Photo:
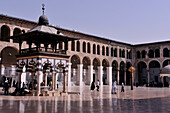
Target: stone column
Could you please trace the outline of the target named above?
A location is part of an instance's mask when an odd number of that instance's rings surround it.
[[[68,63],[68,82],[67,80],[68,84],[68,87],[72,86],[71,85],[71,67],[72,63]]]
[[[77,69],[78,74],[77,72],[79,79],[79,86],[82,86],[82,81],[83,77],[82,79],[83,71],[83,64],[79,64],[78,67],[78,71]]]
[[[107,81],[108,85],[110,85],[111,87],[112,83],[112,67],[107,67]]]
[[[121,57],[119,55],[119,46],[117,46],[117,57]]]
[[[5,69],[4,65],[1,65],[1,76],[5,75]]]
[[[124,85],[126,85],[126,67],[124,70]]]
[[[40,93],[40,89],[41,85],[40,87],[41,81],[41,75],[43,74],[41,70],[38,70],[37,73],[37,95],[38,97]]]
[[[21,88],[21,76],[22,72],[18,72],[18,88]]]
[[[22,87],[23,87],[23,83],[26,84],[26,72],[24,70],[21,74],[20,78],[21,86]]]
[[[164,88],[164,78],[163,80],[164,76],[161,76],[161,81]]]
[[[34,90],[34,74],[36,73],[32,72],[31,74],[32,80],[32,90]]]
[[[45,71],[44,76],[45,83],[44,83],[46,87],[47,85],[47,73]]]
[[[93,79],[93,65],[89,65],[91,66],[88,66],[88,75],[89,77],[88,76],[90,84],[92,83]]]
[[[148,81],[148,85],[149,87],[150,79],[149,68],[148,70],[147,68],[147,75],[148,73],[147,77]]]
[[[27,89],[29,89],[29,76],[30,72],[27,72]]]
[[[100,86],[103,86],[103,66],[99,66],[98,69],[98,73],[100,84]]]
[[[119,68],[117,68],[117,83],[119,86]]]
[[[57,73],[53,72],[52,73],[52,90],[56,89],[55,88],[55,74]]]

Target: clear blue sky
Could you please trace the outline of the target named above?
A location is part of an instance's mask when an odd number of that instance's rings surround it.
[[[0,0],[0,13],[3,14],[20,18],[37,22],[39,17],[42,13],[42,3],[45,3],[45,15],[48,16],[51,25],[58,26],[68,29],[73,30],[77,30],[77,31],[102,37],[107,38],[118,41],[134,44],[146,42],[154,42],[162,40],[170,40],[170,0]]]

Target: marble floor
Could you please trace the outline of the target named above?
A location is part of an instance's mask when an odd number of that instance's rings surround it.
[[[65,95],[61,96],[43,96],[39,97],[35,96],[8,96],[0,95],[0,113],[120,113],[118,112],[125,113],[170,113],[170,88],[159,88],[137,87],[139,88],[134,87],[134,90],[130,90],[130,87],[126,86],[125,88],[125,92],[120,92],[120,87],[118,87],[118,93],[116,94],[111,94],[111,87],[107,86],[102,87],[98,93],[96,90],[92,92],[89,90],[90,88],[89,86],[79,87],[76,86],[69,88],[68,92],[80,92],[80,95],[74,94]],[[58,91],[62,91],[62,87],[60,87]]]

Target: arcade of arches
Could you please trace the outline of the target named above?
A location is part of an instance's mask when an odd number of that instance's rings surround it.
[[[110,64],[108,60],[106,59],[101,60],[98,58],[91,59],[87,56],[83,57],[81,62],[80,58],[81,59],[78,55],[73,55],[71,58],[71,83],[77,85],[90,85],[90,84],[93,80],[95,83],[98,79],[99,80],[101,85],[111,85],[115,80],[120,82],[117,83],[119,84],[123,83],[122,82],[128,85],[130,85],[130,74],[128,71],[128,70],[132,64],[129,62],[127,62],[127,66],[123,61],[119,63],[115,60]]]
[[[69,81],[71,85],[90,85],[91,81],[97,82],[95,81],[99,80],[101,85],[111,85],[115,79],[119,85],[123,82],[127,85],[130,85],[130,78],[131,74],[128,70],[131,66],[135,67],[134,78],[133,77],[134,83],[141,85],[149,84],[152,86],[156,86],[164,81],[164,86],[168,86],[170,79],[167,77],[160,78],[161,69],[170,64],[170,49],[169,42],[164,42],[136,45],[125,43],[119,42],[98,37],[89,34],[85,34],[78,32],[54,27],[61,33],[66,36],[75,37],[81,40],[75,40],[69,43],[68,44],[68,50],[67,55],[71,56],[69,59],[70,70],[68,74],[70,77]],[[18,55],[19,45],[13,40],[9,40],[8,37],[13,35],[22,34],[26,32],[37,25],[37,23],[15,18],[15,19],[9,17],[5,17],[5,23],[3,19],[5,16],[0,15],[0,31],[0,42],[1,67],[0,72],[1,70],[1,76],[11,77],[15,80],[17,75],[16,71],[16,55]],[[65,45],[64,43],[58,42],[56,49],[61,48],[59,49],[64,49]]]

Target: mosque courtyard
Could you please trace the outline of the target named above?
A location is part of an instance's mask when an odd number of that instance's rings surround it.
[[[102,87],[98,93],[95,89],[95,91],[91,92],[89,86],[85,86],[80,88],[78,86],[74,86],[68,89],[69,92],[80,92],[80,95],[76,94],[73,94],[58,96],[6,96],[2,95],[3,92],[1,90],[0,101],[0,113],[117,113],[119,112],[126,113],[169,113],[170,111],[170,106],[169,108],[170,100],[170,89],[168,88],[138,87],[134,87],[134,90],[130,90],[130,86],[125,86],[125,92],[120,92],[121,88],[122,87],[118,86],[118,93],[116,94],[111,94],[111,87],[107,86],[103,86],[103,89]],[[60,87],[58,91],[62,91],[62,87]]]

